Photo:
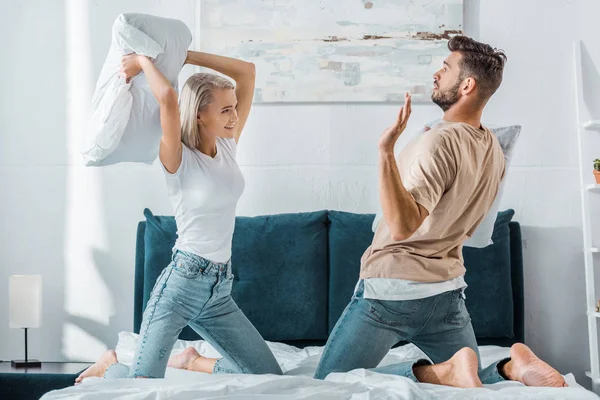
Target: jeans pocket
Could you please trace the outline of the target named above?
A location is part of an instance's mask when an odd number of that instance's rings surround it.
[[[173,269],[173,279],[170,280],[164,295],[166,300],[171,304],[172,310],[176,312],[188,321],[198,316],[213,294],[216,283],[216,278],[199,273],[196,279],[183,277]]]
[[[194,279],[198,277],[203,271],[203,269],[199,263],[188,260],[184,258],[177,258],[172,263],[173,267],[173,271],[178,275],[185,278],[190,279]]]
[[[416,300],[395,301],[377,300],[368,300],[370,305],[369,312],[377,321],[390,326],[402,325],[407,324],[410,319],[417,311],[422,303],[421,298]]]
[[[470,316],[466,308],[465,302],[462,293],[462,289],[454,290],[450,295],[451,299],[447,314],[445,318],[445,323],[452,325],[459,326],[463,326],[467,324],[470,320]]]

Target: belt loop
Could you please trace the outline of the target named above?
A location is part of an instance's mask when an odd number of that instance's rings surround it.
[[[200,265],[201,273],[204,274],[208,268],[209,264],[206,259],[202,258],[204,257],[199,257],[198,261]]]

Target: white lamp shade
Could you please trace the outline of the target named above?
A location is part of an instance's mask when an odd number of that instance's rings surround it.
[[[10,328],[40,328],[42,320],[41,316],[42,312],[42,277],[39,275],[15,275],[9,277],[9,305],[10,311],[9,320]]]

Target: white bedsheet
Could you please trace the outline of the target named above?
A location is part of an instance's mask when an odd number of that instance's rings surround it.
[[[325,381],[311,379],[322,351],[322,347],[310,347],[302,349],[277,343],[268,343],[284,372],[285,376],[261,375],[211,375],[168,368],[164,379],[128,379],[108,380],[97,378],[88,378],[80,385],[48,393],[42,399],[46,400],[63,399],[87,400],[92,399],[167,399],[184,400],[201,398],[206,399],[436,399],[569,399],[577,400],[598,399],[596,395],[586,390],[577,384],[572,374],[565,375],[570,388],[537,388],[527,387],[515,382],[504,382],[475,389],[461,389],[413,382],[406,378],[375,373],[362,369],[341,373],[330,374]],[[424,357],[423,353],[413,345],[407,345],[390,351],[380,366]],[[121,332],[116,351],[121,362],[130,363],[135,349],[136,334]],[[495,346],[482,346],[480,349],[483,367],[508,355],[508,349]],[[172,354],[177,354],[191,344],[203,355],[211,357],[219,355],[212,347],[203,341],[191,342],[177,341]]]

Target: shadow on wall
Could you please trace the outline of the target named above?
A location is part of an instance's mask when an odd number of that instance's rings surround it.
[[[117,308],[116,313],[118,316],[120,306],[126,304],[128,307],[131,300],[123,294],[133,291],[128,280],[123,279],[122,263],[116,262],[115,257],[110,255],[109,252],[96,249],[93,249],[93,263],[102,278],[103,285],[109,289],[110,297]],[[68,321],[84,331],[96,340],[105,344],[107,348],[114,348],[118,338],[117,331],[124,330],[128,325],[124,326],[119,323],[115,323],[115,316],[114,314],[109,317],[108,325],[91,319],[79,316],[69,315]],[[128,321],[130,325],[132,321]]]
[[[523,234],[527,246],[524,250],[525,318],[525,334],[526,342],[536,354],[563,373],[573,372],[578,383],[590,388],[590,382],[584,372],[589,369],[589,356],[585,293],[585,275],[582,248],[582,230],[574,228],[547,228],[522,226]]]

